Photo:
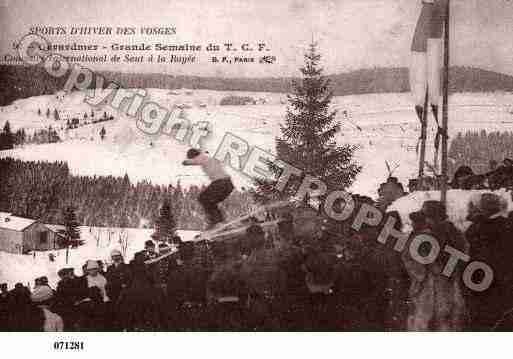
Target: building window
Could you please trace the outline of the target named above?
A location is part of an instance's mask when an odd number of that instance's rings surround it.
[[[46,232],[40,232],[40,244],[47,244],[48,240],[48,232],[44,231]]]

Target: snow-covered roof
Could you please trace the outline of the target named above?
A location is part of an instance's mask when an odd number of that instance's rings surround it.
[[[60,231],[61,231],[65,230],[65,226],[61,225],[51,224],[44,224],[49,230],[59,235],[60,235]]]
[[[0,212],[0,229],[7,229],[17,231],[22,231],[26,228],[38,221],[37,220],[15,216],[10,213],[6,212]]]

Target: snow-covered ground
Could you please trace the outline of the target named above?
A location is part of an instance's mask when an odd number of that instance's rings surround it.
[[[82,274],[82,266],[88,259],[101,260],[110,264],[110,252],[114,249],[123,249],[119,242],[120,235],[127,239],[126,244],[125,261],[129,262],[137,251],[144,249],[144,242],[149,239],[153,229],[132,229],[85,227],[80,227],[81,237],[85,244],[69,251],[68,263],[66,263],[66,250],[58,250],[42,252],[37,252],[35,258],[31,255],[21,255],[8,253],[0,251],[0,283],[6,282],[11,289],[15,283],[20,282],[26,285],[34,286],[34,279],[41,276],[48,276],[50,285],[55,288],[58,281],[57,271],[62,268],[73,267],[77,276]],[[192,240],[198,232],[194,231],[177,231],[184,241]],[[48,257],[51,252],[55,255],[55,261],[51,262]],[[111,234],[109,243],[109,230]]]
[[[35,97],[19,100],[8,106],[0,108],[0,127],[8,119],[14,130],[23,126],[26,130],[51,126],[58,128],[63,142],[55,144],[30,145],[0,154],[27,160],[67,161],[72,173],[87,175],[128,175],[132,181],[145,180],[166,185],[180,180],[183,185],[205,183],[206,179],[198,168],[180,166],[188,146],[166,135],[150,136],[138,130],[134,119],[105,105],[94,109],[95,116],[101,116],[104,111],[115,116],[116,120],[81,127],[70,131],[60,130],[61,124],[45,117],[46,109],[58,108],[64,123],[66,118],[75,116],[82,118],[84,112],[91,113],[91,107],[83,102],[85,93],[75,92],[67,95],[60,94]],[[418,163],[415,147],[419,133],[419,124],[412,106],[410,94],[372,94],[335,97],[332,106],[338,110],[338,118],[343,125],[337,139],[338,143],[351,143],[360,146],[355,157],[364,168],[351,188],[354,192],[375,197],[377,188],[387,178],[386,160],[392,167],[399,166],[394,173],[405,185],[409,178],[414,177]],[[158,89],[148,89],[150,99],[169,109],[175,104],[187,104],[185,114],[192,122],[207,121],[212,124],[212,134],[205,143],[208,150],[215,152],[227,131],[244,139],[250,144],[273,152],[275,137],[280,134],[279,124],[283,122],[286,108],[284,94],[228,92],[202,90],[186,91],[173,91]],[[450,136],[465,130],[513,131],[513,93],[466,93],[450,96]],[[254,97],[266,103],[242,106],[219,106],[220,99],[231,94]],[[427,161],[433,162],[432,141],[435,132],[434,121],[430,120]],[[251,185],[250,179],[232,171],[237,186]],[[104,142],[100,140],[98,134],[103,125],[108,133]],[[43,116],[38,116],[37,109],[42,110]]]
[[[206,179],[199,169],[181,166],[187,146],[168,136],[149,136],[138,130],[134,119],[105,105],[94,109],[95,116],[101,116],[104,111],[115,116],[115,120],[81,127],[68,131],[59,129],[68,118],[77,117],[82,119],[84,112],[90,114],[92,108],[84,102],[85,93],[77,92],[69,94],[62,93],[19,100],[8,106],[0,107],[0,128],[8,120],[14,130],[24,127],[27,132],[51,126],[58,130],[63,142],[53,144],[31,145],[9,151],[0,152],[0,156],[10,156],[26,160],[66,161],[74,174],[89,175],[128,175],[132,181],[146,180],[165,185],[179,181],[184,185],[205,183]],[[350,190],[376,198],[378,185],[388,177],[385,160],[393,167],[398,166],[393,175],[406,185],[409,178],[415,177],[418,160],[415,148],[419,134],[419,127],[409,94],[372,94],[334,97],[333,105],[343,126],[336,140],[340,143],[351,143],[359,146],[355,159],[364,167]],[[280,134],[279,124],[283,122],[286,108],[284,94],[225,92],[198,90],[191,91],[183,90],[176,91],[149,89],[150,99],[169,109],[175,104],[186,105],[185,115],[193,122],[206,120],[211,123],[212,135],[206,143],[207,149],[213,154],[227,132],[237,135],[251,144],[272,152],[274,148],[274,138]],[[37,253],[36,258],[26,255],[16,255],[0,252],[0,282],[8,282],[11,287],[15,282],[32,283],[35,277],[47,275],[52,285],[57,282],[57,269],[71,265],[80,274],[83,263],[88,259],[108,260],[110,251],[119,247],[117,240],[122,229],[114,229],[111,243],[107,242],[106,233],[98,245],[95,236],[99,229],[83,227],[81,237],[87,241],[84,246],[70,251],[69,264],[65,265],[65,250],[53,251],[56,255],[56,262],[50,262],[46,253]],[[450,99],[450,136],[465,130],[513,131],[513,94],[503,93],[454,94]],[[450,191],[448,197],[448,215],[461,230],[469,224],[465,220],[467,204],[473,193],[460,191]],[[405,224],[409,225],[408,213],[420,208],[424,199],[438,199],[439,193],[426,192],[412,194],[397,201],[391,208],[399,211]],[[151,229],[127,229],[129,241],[126,258],[130,260],[134,253],[143,248],[144,241],[150,237]],[[219,106],[220,99],[228,95],[250,96],[259,100],[259,104],[243,106]],[[435,131],[434,122],[430,119],[427,161],[432,162],[432,141]],[[250,186],[251,180],[232,170],[237,186]],[[101,141],[98,134],[103,125],[107,132],[106,139]],[[53,111],[56,107],[63,121],[53,121]],[[502,193],[502,197],[508,200],[509,210],[513,209],[510,194]],[[181,232],[184,239],[192,238],[195,232]],[[46,117],[46,108],[51,110],[50,118]],[[39,117],[38,108],[43,113]]]

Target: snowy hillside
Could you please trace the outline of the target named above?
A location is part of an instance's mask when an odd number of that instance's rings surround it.
[[[187,146],[165,135],[149,136],[139,131],[133,119],[107,106],[93,108],[96,117],[105,111],[114,116],[115,120],[82,126],[72,130],[61,129],[67,118],[82,117],[84,113],[91,113],[91,107],[83,102],[85,93],[76,92],[69,94],[60,93],[50,96],[42,96],[19,100],[11,105],[0,108],[0,127],[8,120],[14,130],[24,127],[27,132],[50,126],[57,129],[64,142],[39,145],[30,145],[0,154],[26,160],[66,161],[72,173],[84,175],[110,175],[123,176],[126,172],[132,181],[150,180],[154,183],[167,185],[181,181],[182,185],[206,183],[207,180],[198,168],[185,167],[181,165]],[[338,118],[343,125],[337,139],[341,143],[351,143],[359,146],[356,156],[363,169],[350,190],[376,198],[376,189],[387,177],[386,160],[394,167],[399,166],[394,173],[403,184],[416,175],[418,160],[415,148],[419,134],[419,124],[414,113],[409,94],[370,94],[334,98],[333,106],[338,110]],[[275,137],[279,135],[286,109],[284,94],[246,93],[187,90],[175,91],[149,89],[150,99],[170,109],[175,104],[186,105],[185,115],[192,121],[210,121],[213,133],[206,143],[207,150],[214,153],[226,133],[230,132],[265,150],[273,151]],[[65,265],[65,250],[53,251],[56,255],[56,262],[50,262],[46,253],[37,253],[36,258],[28,255],[14,255],[0,252],[0,282],[8,282],[11,287],[15,282],[32,283],[35,277],[46,275],[54,286],[57,280],[57,269],[71,265],[79,275],[83,264],[88,258],[108,260],[110,251],[119,247],[118,239],[122,229],[113,229],[110,244],[105,231],[99,244],[95,238],[99,229],[82,227],[82,238],[87,242],[84,246],[70,251],[70,263]],[[458,131],[475,130],[488,130],[513,131],[513,95],[504,93],[488,94],[456,94],[450,98],[450,134],[454,136]],[[448,191],[448,211],[450,219],[462,230],[469,224],[465,220],[467,205],[474,193],[467,191]],[[438,192],[423,192],[410,195],[395,202],[390,209],[399,211],[405,224],[409,226],[409,213],[420,208],[424,200],[440,198]],[[152,230],[143,229],[127,229],[129,241],[126,257],[129,261],[135,252],[142,249]],[[250,96],[258,100],[256,105],[236,106],[220,106],[219,102],[227,95]],[[430,118],[427,161],[432,162],[432,141],[435,129]],[[252,181],[232,170],[237,186],[249,186]],[[63,122],[54,121],[53,116],[46,117],[46,109],[57,109]],[[501,193],[508,202],[508,209],[513,210],[510,194]],[[106,138],[101,142],[98,133],[103,126],[106,130]],[[183,239],[191,239],[196,232],[181,232]]]
[[[132,181],[147,179],[159,184],[172,184],[180,180],[183,185],[205,183],[206,179],[199,169],[180,166],[187,146],[165,135],[149,136],[138,130],[133,119],[107,106],[93,109],[100,115],[104,111],[114,115],[115,120],[85,126],[72,130],[60,130],[60,125],[44,114],[47,108],[60,110],[62,119],[92,111],[83,101],[85,93],[76,92],[66,95],[62,93],[50,96],[42,96],[19,100],[9,106],[0,108],[0,127],[8,119],[13,129],[41,128],[50,125],[57,129],[64,142],[54,144],[32,145],[5,152],[0,155],[29,160],[67,161],[72,173],[87,175],[128,175]],[[340,143],[358,144],[357,159],[364,168],[350,190],[376,198],[376,189],[387,177],[385,159],[392,167],[399,166],[394,173],[406,186],[408,178],[415,177],[418,160],[415,148],[419,134],[419,124],[414,113],[410,94],[372,94],[334,97],[333,105],[338,111],[338,118],[342,123],[342,130],[338,137]],[[211,122],[213,133],[206,143],[207,149],[214,153],[228,131],[264,149],[272,151],[274,147],[274,138],[280,134],[279,124],[283,121],[286,109],[285,94],[228,92],[201,90],[176,90],[148,89],[150,99],[169,109],[175,104],[186,105],[185,115],[193,122],[206,121]],[[450,99],[450,133],[453,137],[458,131],[475,130],[513,130],[513,95],[505,93],[473,94],[455,94]],[[220,99],[228,95],[250,96],[258,100],[256,105],[236,106],[219,106]],[[430,117],[427,161],[433,162],[432,146],[435,128]],[[247,186],[252,183],[249,179],[232,171],[237,186]],[[98,134],[103,125],[107,133],[105,141],[101,141]],[[42,117],[36,112],[41,107]]]
[[[125,261],[129,262],[137,251],[144,249],[144,242],[149,239],[153,229],[133,229],[80,227],[81,239],[85,241],[84,245],[69,251],[69,261],[66,265],[66,250],[59,250],[44,252],[37,252],[35,258],[31,255],[18,255],[0,251],[0,283],[6,282],[11,289],[15,283],[20,282],[26,285],[28,283],[33,287],[35,278],[42,276],[48,276],[50,285],[54,288],[59,279],[57,275],[58,270],[65,267],[74,267],[76,276],[82,274],[82,266],[88,259],[99,260],[110,263],[110,252],[114,249],[121,249],[118,237],[126,235],[127,243]],[[184,241],[192,240],[198,232],[192,231],[177,231]],[[48,256],[52,252],[55,256],[55,261],[51,262]],[[111,232],[111,240],[109,244],[108,231]]]

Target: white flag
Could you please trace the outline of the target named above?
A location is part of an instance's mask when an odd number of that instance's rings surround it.
[[[412,95],[417,106],[423,106],[427,88],[429,92],[429,104],[437,106],[440,97],[441,81],[442,54],[443,52],[442,45],[443,23],[447,0],[423,0],[421,13],[417,22],[411,49],[412,53],[412,60],[410,70],[410,83]]]

